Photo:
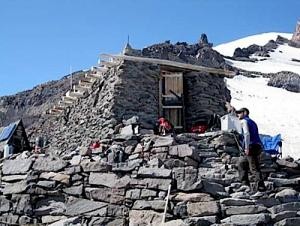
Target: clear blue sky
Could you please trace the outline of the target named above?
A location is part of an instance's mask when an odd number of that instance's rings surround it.
[[[300,17],[300,0],[294,0],[145,0],[0,0],[0,96],[11,94],[28,89],[47,81],[58,79],[69,73],[71,64],[73,71],[88,68],[96,64],[100,53],[119,53],[127,41],[127,35],[130,34],[130,42],[133,47],[140,48],[159,42],[167,40],[175,41],[185,41],[189,43],[195,43],[202,33],[207,33],[210,43],[219,44],[253,34],[272,31],[281,32],[293,32],[297,21]]]

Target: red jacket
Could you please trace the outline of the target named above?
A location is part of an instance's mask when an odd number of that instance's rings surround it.
[[[158,121],[160,126],[162,126],[167,130],[171,130],[172,129],[172,125],[171,124],[168,120],[164,118],[160,118]]]

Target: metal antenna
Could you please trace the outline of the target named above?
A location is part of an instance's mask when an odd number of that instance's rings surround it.
[[[129,43],[129,41],[130,39],[128,34],[127,43],[128,45]]]
[[[72,71],[72,67],[70,64],[70,78],[71,92],[73,88],[72,85],[73,87],[73,78]]]

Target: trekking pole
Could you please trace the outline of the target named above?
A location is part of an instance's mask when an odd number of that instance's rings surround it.
[[[161,225],[163,225],[165,222],[166,213],[168,205],[168,201],[170,193],[171,187],[171,183],[168,188],[168,191],[166,199],[164,211]]]
[[[245,155],[243,148],[241,147],[239,142],[235,134],[232,134],[232,136],[233,136],[238,148],[238,150],[239,150],[241,155]]]

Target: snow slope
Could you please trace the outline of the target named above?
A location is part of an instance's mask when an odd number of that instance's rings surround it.
[[[232,79],[226,79],[228,87],[231,91],[232,98],[231,103],[236,109],[243,107],[249,108],[250,112],[250,117],[257,123],[261,134],[275,135],[281,133],[284,140],[283,143],[283,156],[289,155],[297,159],[300,158],[300,119],[298,115],[300,111],[300,94],[287,91],[283,89],[267,86],[267,79],[263,78],[249,78],[242,76],[237,76]]]
[[[298,48],[291,47],[287,45],[280,45],[275,51],[270,53],[270,57],[264,59],[266,60],[255,62],[245,62],[226,59],[227,63],[238,68],[250,71],[257,71],[265,73],[273,73],[281,71],[291,71],[300,74],[300,62],[292,61],[292,58],[300,60],[300,49]],[[276,40],[278,35],[290,39],[292,36],[292,34],[284,33],[276,33],[273,32],[250,36],[245,38],[217,46],[214,49],[226,56],[232,56],[234,51],[238,47],[242,48],[247,47],[253,44],[262,45],[266,44],[270,39]],[[258,57],[254,56],[256,58],[261,59],[264,57]]]
[[[300,111],[300,93],[294,93],[278,88],[266,86],[268,79],[262,78],[248,78],[240,75],[230,79],[226,79],[228,87],[231,91],[232,100],[231,103],[235,108],[246,107],[250,109],[250,117],[256,121],[258,125],[260,133],[264,134],[275,135],[281,132],[283,139],[283,156],[290,155],[296,159],[300,159],[300,118],[298,115]],[[290,71],[300,74],[300,63],[291,61],[291,58],[300,59],[300,49],[294,48],[286,45],[282,45],[277,48],[275,52],[270,54],[272,56],[267,60],[255,63],[243,62],[228,60],[232,65],[249,71],[267,72]],[[251,36],[215,47],[215,49],[224,55],[232,55],[236,47],[247,47],[252,44],[264,45],[271,39],[276,39],[277,34],[287,38],[291,38],[292,34],[280,33],[265,33],[263,34]]]
[[[269,40],[273,40],[275,41],[278,35],[279,35],[285,38],[290,39],[292,38],[292,34],[288,33],[282,33],[270,32],[268,33],[264,33],[250,36],[240,39],[223,44],[217,45],[219,46],[214,47],[214,49],[225,56],[233,56],[234,50],[239,47],[241,48],[245,48],[253,44],[256,44],[261,46],[267,44]]]

